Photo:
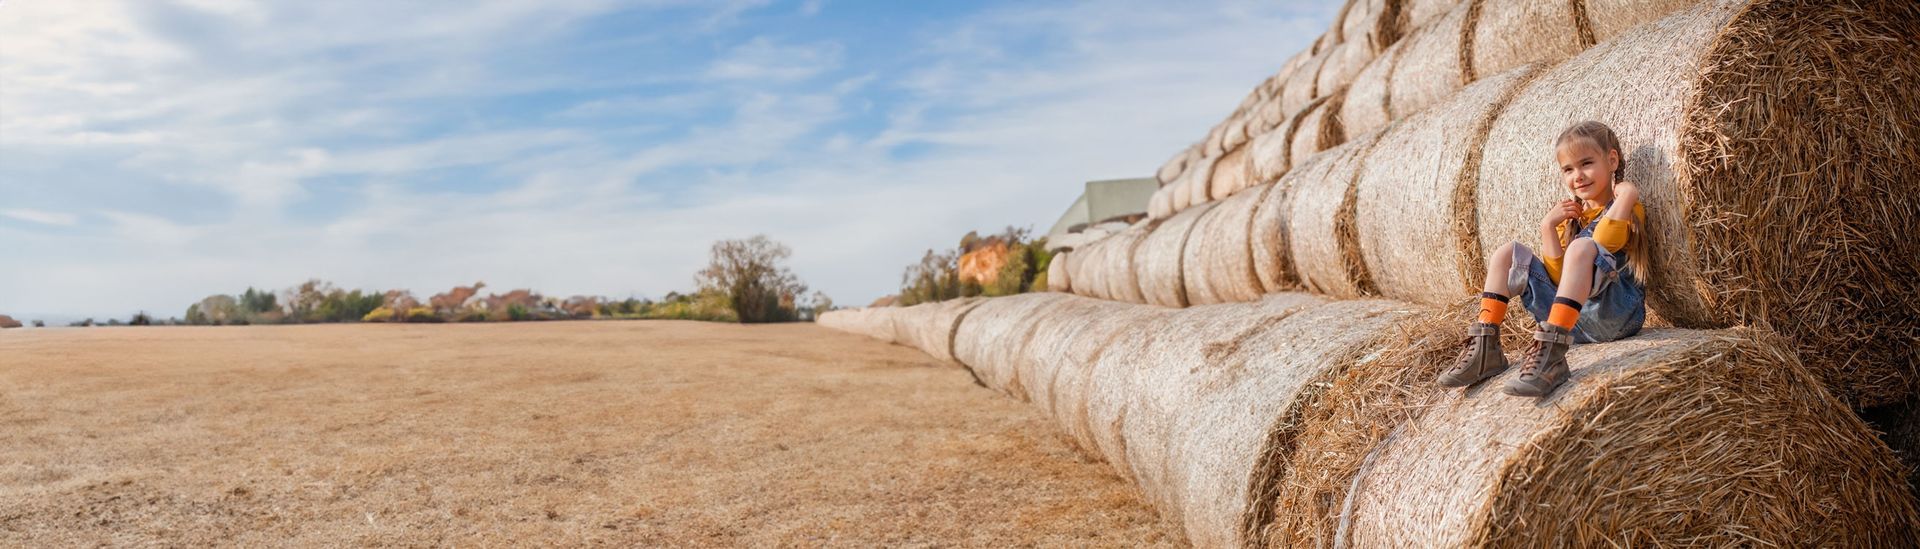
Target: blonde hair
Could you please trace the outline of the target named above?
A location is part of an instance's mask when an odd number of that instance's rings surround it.
[[[1618,138],[1611,128],[1600,122],[1588,120],[1578,123],[1566,129],[1556,139],[1553,146],[1557,147],[1575,139],[1586,139],[1604,151],[1613,152],[1618,162],[1613,174],[1612,184],[1616,185],[1623,180],[1627,167],[1627,158],[1622,149]],[[1648,237],[1639,216],[1629,214],[1631,232],[1626,245],[1628,254],[1628,267],[1636,278],[1644,284],[1649,281],[1649,256],[1647,252]],[[1565,231],[1570,241],[1577,232],[1577,219],[1568,219]]]

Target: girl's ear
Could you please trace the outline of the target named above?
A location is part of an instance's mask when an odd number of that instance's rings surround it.
[[[1622,162],[1620,150],[1611,148],[1608,152],[1608,157],[1610,165],[1608,172],[1611,174],[1615,174],[1619,173]],[[1618,178],[1616,176],[1616,183]]]

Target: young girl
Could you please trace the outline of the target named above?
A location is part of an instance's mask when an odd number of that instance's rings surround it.
[[[1646,239],[1643,230],[1645,216],[1636,185],[1619,179],[1626,166],[1619,142],[1612,130],[1600,122],[1586,121],[1568,128],[1554,141],[1556,165],[1573,198],[1551,205],[1541,222],[1539,253],[1515,241],[1502,246],[1490,257],[1478,321],[1470,326],[1468,342],[1453,368],[1441,374],[1437,382],[1443,387],[1465,387],[1496,375],[1509,367],[1499,345],[1500,326],[1510,299],[1517,296],[1540,324],[1519,375],[1508,382],[1504,392],[1513,396],[1544,397],[1569,377],[1565,354],[1572,343],[1608,342],[1637,334],[1644,322]]]

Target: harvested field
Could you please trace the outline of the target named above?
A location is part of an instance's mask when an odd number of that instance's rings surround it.
[[[663,321],[625,322],[38,330],[0,334],[0,531],[2,546],[182,545],[731,546],[870,546],[1169,545],[1177,539],[1110,468],[1076,452],[1039,411],[976,386],[966,372],[916,351],[810,325],[743,326]]]

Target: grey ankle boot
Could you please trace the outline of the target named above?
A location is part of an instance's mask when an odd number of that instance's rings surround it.
[[[1466,387],[1498,374],[1508,368],[1509,364],[1505,357],[1499,344],[1500,325],[1476,322],[1470,326],[1468,339],[1463,345],[1463,349],[1454,366],[1440,375],[1437,380],[1438,385],[1449,388]]]
[[[1508,381],[1504,391],[1507,395],[1527,397],[1539,397],[1547,395],[1571,376],[1565,356],[1573,341],[1570,330],[1544,322],[1534,335],[1534,344],[1530,349],[1520,375]]]

